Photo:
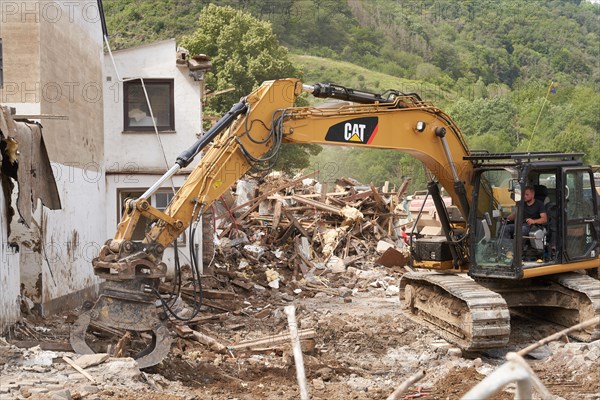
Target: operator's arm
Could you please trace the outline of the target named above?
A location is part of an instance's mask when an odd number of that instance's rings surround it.
[[[514,209],[506,218],[507,221],[514,221],[516,215]]]
[[[525,222],[530,225],[542,225],[547,223],[547,216],[546,212],[541,212],[540,210],[540,218],[534,219],[536,218],[528,218]]]

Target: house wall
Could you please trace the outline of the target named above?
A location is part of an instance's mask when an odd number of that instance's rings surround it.
[[[44,137],[49,157],[52,162],[62,204],[62,210],[43,209],[37,216],[37,232],[32,228],[30,233],[38,235],[42,245],[37,253],[24,254],[20,261],[21,277],[25,292],[38,293],[41,311],[45,314],[79,305],[84,298],[95,296],[99,280],[94,276],[90,260],[106,237],[106,216],[102,82],[103,78],[103,54],[101,21],[95,0],[85,0],[77,2],[52,2],[46,1],[2,2],[0,6],[0,36],[3,40],[4,60],[4,91],[0,93],[0,102],[17,108],[17,114],[42,114],[66,116],[67,120],[41,119]]]

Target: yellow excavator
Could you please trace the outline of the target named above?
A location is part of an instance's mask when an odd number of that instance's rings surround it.
[[[167,267],[162,261],[163,252],[185,230],[195,226],[201,214],[237,180],[250,170],[268,167],[276,160],[282,143],[321,144],[398,150],[410,154],[422,162],[435,178],[428,183],[428,192],[434,202],[443,232],[442,236],[418,237],[412,242],[410,265],[415,271],[405,273],[400,282],[402,308],[409,317],[464,349],[473,350],[500,347],[507,344],[510,332],[510,308],[565,326],[570,326],[600,314],[600,286],[597,275],[600,264],[600,231],[599,204],[591,167],[582,164],[582,154],[547,152],[508,153],[500,154],[469,150],[460,130],[448,115],[416,94],[394,91],[378,94],[355,90],[332,84],[307,85],[292,78],[265,82],[239,102],[193,145],[179,156],[172,168],[139,198],[128,200],[115,237],[108,240],[92,263],[96,275],[107,280],[96,304],[86,304],[71,331],[71,346],[80,354],[94,351],[87,342],[88,331],[128,332],[151,335],[153,342],[135,356],[141,368],[156,365],[168,354],[171,341],[167,325],[169,314],[179,319],[159,291],[159,285],[166,275]],[[201,151],[203,156],[164,212],[152,207],[147,199],[178,170],[189,165]],[[526,235],[521,228],[524,220],[524,191],[533,187],[547,214],[546,224],[532,227]],[[295,101],[304,91],[318,97],[344,101],[317,107],[294,107]],[[586,341],[600,339],[600,325],[573,332],[574,337]],[[143,241],[132,241],[133,230],[145,219],[152,222]],[[440,195],[440,185],[450,195],[459,212],[449,212]],[[509,230],[506,216],[514,210],[515,228]],[[163,303],[163,310],[156,306],[157,300]]]

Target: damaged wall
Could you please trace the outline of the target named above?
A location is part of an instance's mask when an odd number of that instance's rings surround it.
[[[4,61],[4,87],[0,94],[0,103],[15,107],[18,114],[41,114],[48,153],[62,203],[61,210],[43,210],[34,216],[33,223],[29,228],[30,240],[39,240],[39,246],[33,246],[34,250],[24,247],[20,262],[22,283],[26,292],[39,295],[40,307],[45,314],[79,305],[83,299],[96,295],[98,280],[93,273],[90,261],[106,238],[105,184],[102,81],[103,62],[102,29],[96,0],[85,0],[80,2],[53,2],[39,1],[17,2],[2,8],[0,35],[3,39]]]
[[[0,332],[16,322],[20,317],[20,306],[19,289],[20,285],[19,270],[19,254],[14,252],[10,247],[7,240],[8,234],[9,222],[7,216],[7,211],[4,192],[0,189],[0,236],[1,240],[0,255],[2,262],[0,266]]]

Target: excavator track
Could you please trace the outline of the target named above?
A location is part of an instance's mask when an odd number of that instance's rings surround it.
[[[567,290],[568,294],[572,295],[574,302],[573,306],[577,312],[572,312],[574,321],[567,318],[561,318],[557,322],[564,326],[571,326],[590,319],[596,316],[600,316],[600,282],[592,277],[586,275],[575,273],[564,273],[552,277],[551,280]],[[582,330],[574,332],[568,335],[573,338],[581,341],[588,342],[600,339],[600,324]]]
[[[400,282],[400,300],[405,313],[410,319],[431,329],[448,341],[453,343],[465,350],[474,350],[501,347],[508,343],[510,332],[510,316],[508,307],[502,296],[488,289],[465,276],[452,274],[410,272],[403,275]]]

